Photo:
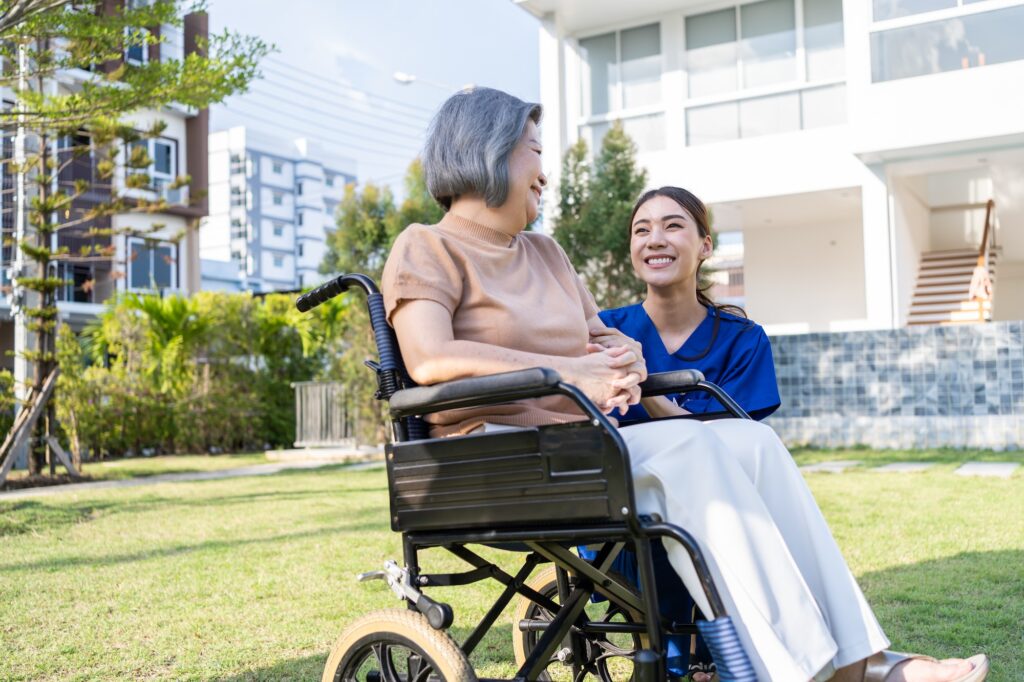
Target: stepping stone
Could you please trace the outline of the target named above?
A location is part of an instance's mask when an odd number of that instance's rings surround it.
[[[935,466],[935,463],[927,462],[896,462],[871,469],[871,471],[883,473],[901,473],[918,472],[926,470]]]
[[[1019,463],[1009,462],[968,462],[956,469],[954,473],[964,476],[984,476],[991,477],[1010,478],[1013,473],[1020,465]]]
[[[862,462],[856,461],[842,460],[844,461],[835,461],[823,462],[811,465],[800,467],[800,471],[815,473],[815,472],[836,473],[842,473],[845,469],[857,466]]]

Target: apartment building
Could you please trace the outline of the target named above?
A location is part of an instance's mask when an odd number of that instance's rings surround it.
[[[356,164],[353,160],[325,154],[307,139],[290,140],[261,134],[244,126],[210,134],[210,212],[200,231],[200,253],[202,261],[202,285],[204,289],[237,291],[246,290],[256,291],[293,290],[319,283],[322,277],[317,270],[325,254],[327,234],[335,228],[335,210],[343,197],[345,185],[356,181]]]
[[[711,205],[715,231],[728,236],[720,284],[773,334],[891,328],[914,324],[1024,319],[1024,40],[1024,0],[513,0],[540,20],[541,101],[545,107],[543,131],[549,177],[557,185],[560,155],[580,137],[596,148],[613,121],[620,121],[636,143],[651,186],[674,184],[689,188]],[[990,277],[992,296],[978,295],[981,275]]]
[[[206,214],[208,111],[173,105],[158,110],[137,111],[124,119],[140,131],[149,130],[156,120],[166,124],[160,137],[141,141],[153,162],[147,171],[151,179],[149,188],[125,189],[125,173],[133,171],[121,168],[113,179],[119,193],[128,198],[167,199],[167,208],[163,211],[131,213],[98,218],[61,230],[55,238],[56,248],[67,247],[71,257],[58,261],[52,274],[68,282],[57,294],[60,318],[77,330],[96,317],[107,299],[119,292],[191,292],[199,289],[199,254],[196,230],[198,219]],[[128,48],[121,58],[90,69],[70,69],[56,73],[47,86],[63,92],[75,92],[101,71],[166,59],[180,59],[202,48],[208,35],[208,17],[204,12],[185,16],[183,26],[153,27],[165,40],[158,45]],[[15,231],[15,181],[9,165],[3,163],[0,202],[4,243],[0,257],[0,290],[11,292],[16,254],[13,238]],[[69,148],[89,144],[86,137],[73,136],[53,141],[52,155],[62,166],[55,182],[69,189],[79,180],[96,181],[96,158],[91,154],[72,158]],[[0,297],[0,368],[14,369],[15,325],[11,315],[12,301],[9,295]],[[110,198],[108,193],[94,187],[72,205],[75,215]],[[113,247],[110,259],[75,258],[83,246]],[[3,136],[3,158],[11,159],[14,152],[14,130]],[[5,105],[13,106],[14,97],[9,88],[0,88]],[[176,187],[173,180],[182,175],[191,176],[188,186]],[[114,235],[100,235],[90,232],[94,228],[114,228]]]

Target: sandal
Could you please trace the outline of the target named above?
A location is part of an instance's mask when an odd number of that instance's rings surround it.
[[[866,665],[863,682],[886,682],[890,674],[900,665],[912,660],[925,660],[933,662],[939,662],[934,657],[912,654],[904,654],[885,650],[874,654],[866,659]],[[982,653],[966,660],[973,665],[972,670],[962,677],[958,678],[953,682],[981,682],[986,679],[989,671],[989,662],[987,656]]]

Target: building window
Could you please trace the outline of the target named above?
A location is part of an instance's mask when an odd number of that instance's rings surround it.
[[[150,175],[150,187],[157,192],[165,192],[167,187],[176,181],[177,175],[177,141],[170,138],[154,138],[133,141],[129,153],[134,157],[139,149],[150,161],[148,167],[128,169],[130,173],[138,173]],[[172,197],[168,196],[168,200],[172,200]]]
[[[273,236],[278,237],[283,237],[284,233],[284,223],[274,222],[272,225]]]
[[[802,25],[798,25],[795,0],[761,0],[739,6],[685,17],[686,60],[689,98],[686,116],[688,146],[840,124],[846,121],[842,0],[802,0]],[[797,60],[797,44],[804,44],[803,64]],[[777,91],[761,95],[767,87]]]
[[[125,63],[134,66],[144,66],[148,61],[149,45],[147,41],[150,34],[148,30],[144,28],[132,29],[130,28],[125,31],[125,46],[124,59]]]
[[[301,259],[304,255],[304,245],[303,243],[299,243],[297,249],[298,255]]]
[[[303,183],[299,181],[296,185],[296,192],[298,196],[302,196],[303,194]]]
[[[643,26],[582,39],[578,42],[588,76],[584,83],[586,109],[591,117],[625,109],[661,104],[661,66],[660,23]]]
[[[279,206],[283,205],[284,199],[284,193],[275,191],[272,194],[272,205]]]
[[[283,173],[283,162],[274,160],[271,165],[272,173],[279,174]]]
[[[297,225],[301,227],[302,226],[303,226],[304,221],[304,217],[302,212],[297,213]]]
[[[873,17],[876,22],[938,10],[952,8],[958,6],[958,0],[872,0],[873,10]]]
[[[128,285],[129,289],[159,289],[174,288],[175,271],[174,248],[172,244],[139,239],[131,239],[129,245],[129,278]]]
[[[1024,44],[1016,27],[1024,26],[1024,5],[979,12],[972,0],[961,0],[960,14],[954,17],[875,31],[871,35],[872,82],[881,82],[978,67],[1024,59]],[[930,10],[936,2],[898,2],[899,9],[907,10],[929,5],[928,9],[917,9],[922,13]],[[879,11],[880,0],[875,0],[875,20],[893,14],[896,10]],[[957,7],[956,0],[940,4],[944,7]]]
[[[231,239],[244,239],[246,236],[246,230],[241,219],[235,218],[231,220]]]
[[[335,178],[334,174],[327,173],[325,176],[325,185],[328,187],[334,187]]]
[[[273,257],[273,264],[275,268],[280,268],[284,267],[284,256],[276,254]]]
[[[232,186],[230,190],[230,204],[234,207],[240,207],[245,205],[246,201],[245,194],[242,187],[236,186]]]

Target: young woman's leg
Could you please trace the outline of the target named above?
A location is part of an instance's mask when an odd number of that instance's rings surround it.
[[[889,643],[849,569],[803,477],[787,449],[771,428],[761,423],[743,420],[721,420],[705,423],[726,446],[729,453],[742,468],[758,493],[820,609],[838,646],[833,665],[837,668],[849,665],[887,647]]]
[[[674,420],[627,427],[621,430],[632,457],[638,508],[643,513],[655,512],[692,533],[704,551],[715,581],[760,679],[788,682],[832,674],[831,663],[838,650],[827,622],[773,518],[743,465],[729,453],[730,446],[705,424],[693,421]],[[676,544],[669,542],[669,558],[700,607],[707,613],[709,608],[687,553]],[[855,599],[849,607],[857,608]]]

